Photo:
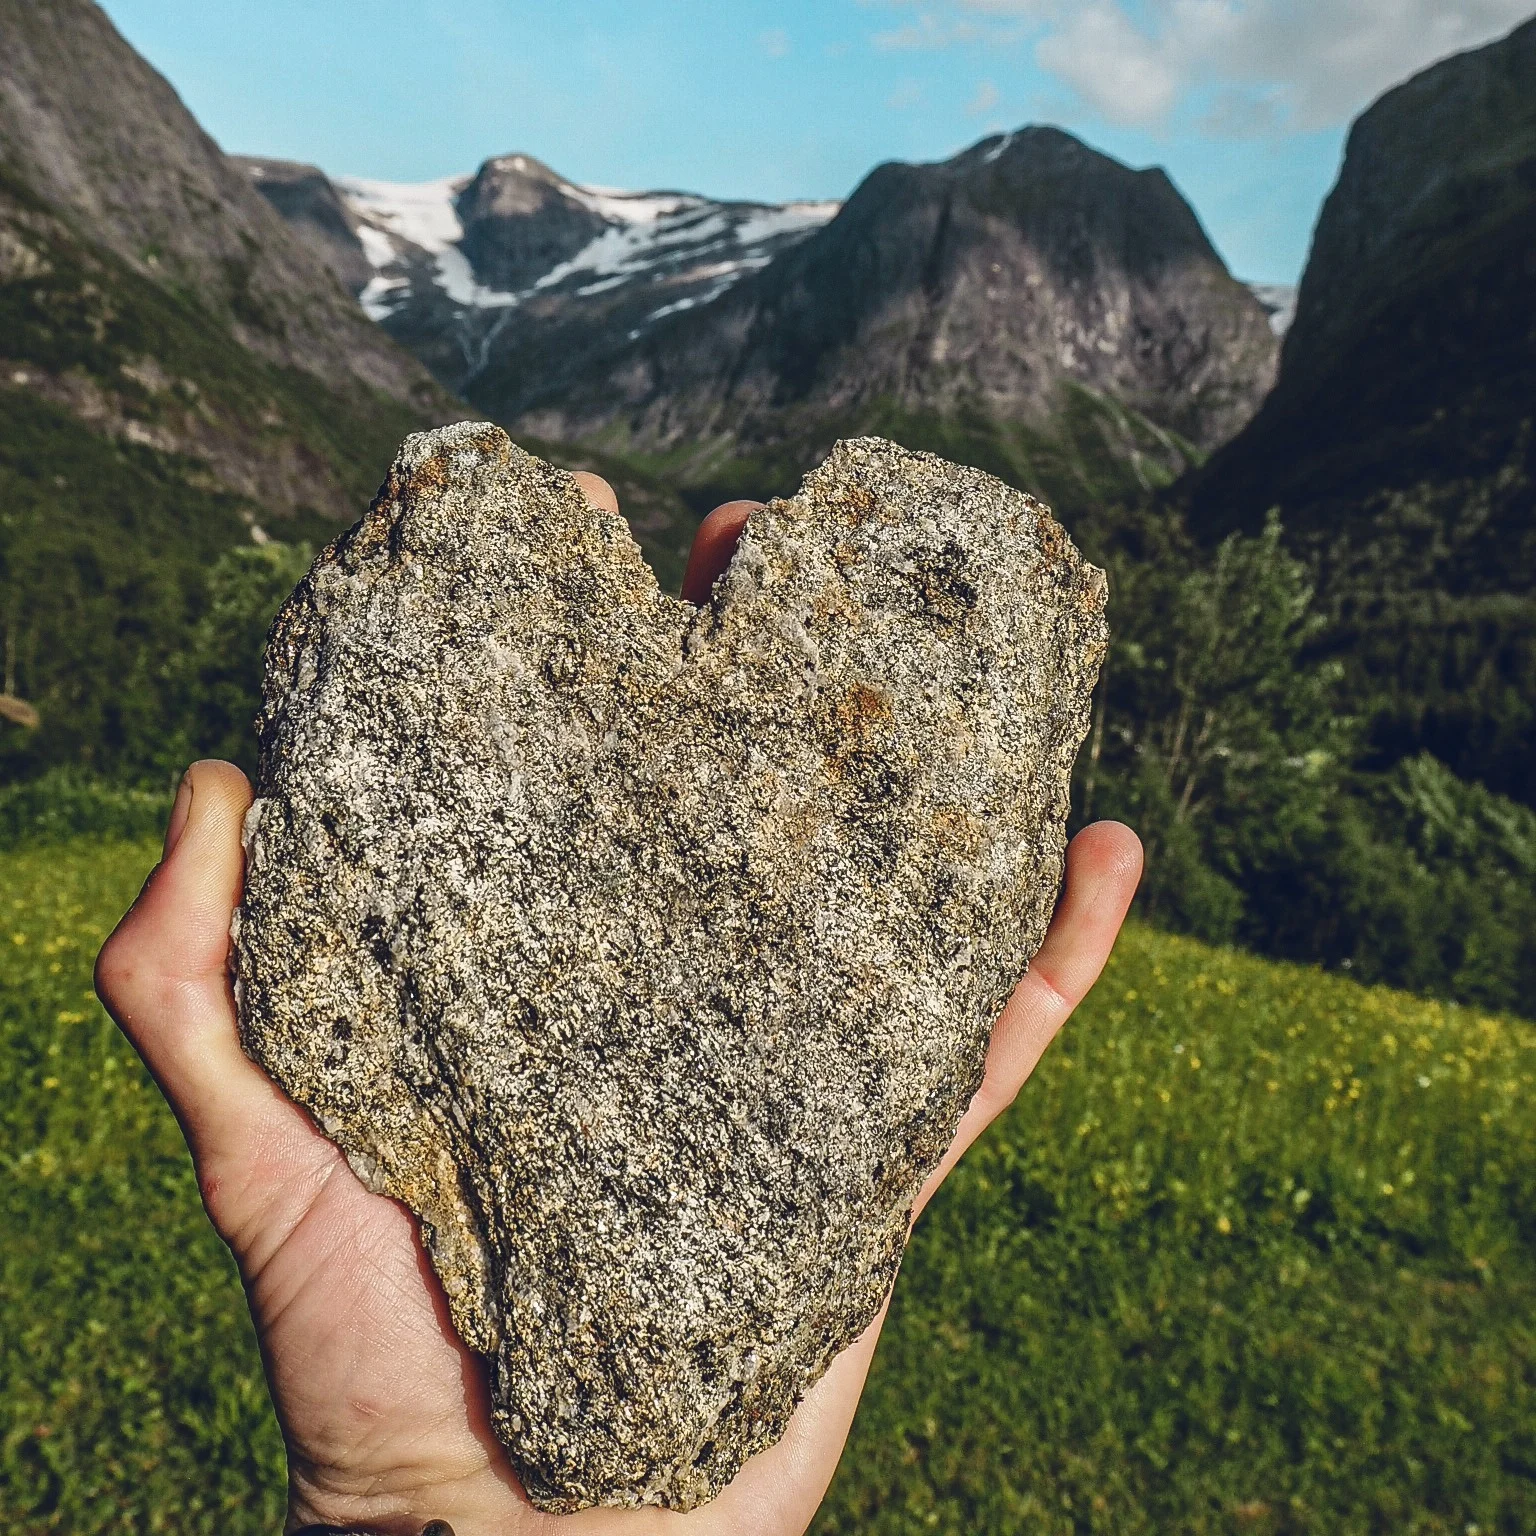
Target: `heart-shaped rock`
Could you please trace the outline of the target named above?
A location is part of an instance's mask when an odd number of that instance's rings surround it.
[[[466,424],[409,439],[366,518],[323,554],[278,618],[268,652],[259,795],[247,821],[248,885],[236,928],[238,993],[245,1046],[325,1128],[366,1183],[414,1209],[460,1335],[488,1358],[496,1428],[532,1501],[559,1512],[599,1503],[689,1508],[715,1495],[753,1453],[779,1438],[797,1401],[876,1314],[897,1270],[914,1198],[945,1149],[982,1074],[990,1025],[1042,939],[1060,880],[1069,779],[1105,642],[1105,583],[1039,503],[987,476],[871,438],[840,444],[795,497],[754,512],[728,571],[702,609],[660,592],[620,517],[592,509],[571,477],[523,453],[493,426]]]

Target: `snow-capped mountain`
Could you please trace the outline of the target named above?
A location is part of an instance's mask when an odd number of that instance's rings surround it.
[[[777,205],[725,201],[674,191],[632,192],[572,183],[531,157],[518,154],[489,159],[476,174],[408,185],[347,177],[327,183],[313,168],[257,159],[244,162],[257,186],[295,223],[307,225],[312,244],[326,248],[333,267],[373,318],[425,359],[444,381],[463,392],[505,355],[514,355],[534,328],[545,346],[556,332],[566,348],[581,352],[635,340],[659,320],[711,302],[832,219],[838,203],[806,202]]]
[[[482,412],[524,436],[631,456],[665,456],[678,479],[701,489],[756,454],[777,488],[843,434],[880,430],[954,450],[959,430],[973,433],[976,458],[1016,462],[1018,428],[1062,447],[1035,453],[1014,472],[1043,486],[1035,461],[1086,463],[1073,412],[1097,411],[1093,455],[1130,463],[1133,483],[1175,475],[1186,463],[1180,439],[1209,450],[1250,418],[1273,378],[1278,347],[1265,306],[1226,270],[1189,207],[1162,171],[1134,171],[1057,130],[1037,127],[989,137],[944,163],[877,166],[844,205],[731,203],[675,191],[625,192],[573,183],[526,154],[489,159],[474,176],[406,186],[353,179],[332,183],[310,168],[251,162],[254,181],[331,264],[380,324]]]
[[[548,172],[525,156],[490,162],[476,178],[453,178],[420,184],[401,184],[346,178],[336,182],[341,196],[358,220],[358,235],[376,275],[360,296],[369,314],[384,321],[409,297],[411,268],[424,251],[435,261],[431,280],[455,303],[466,308],[508,308],[550,289],[565,289],[585,299],[633,284],[662,289],[652,296],[667,299],[646,317],[650,321],[715,298],[745,273],[765,267],[782,248],[831,219],[839,204],[803,202],[780,206],[717,202],[695,194],[624,191],[578,185],[550,178],[555,194],[570,205],[565,224],[590,236],[576,251],[516,289],[481,283],[465,247],[470,237],[458,208],[468,193],[472,220],[484,204],[484,183],[508,169],[519,177]]]

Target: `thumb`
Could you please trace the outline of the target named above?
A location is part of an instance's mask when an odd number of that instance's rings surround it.
[[[178,1117],[195,1161],[205,1201],[220,1232],[236,1247],[254,1194],[295,1183],[290,1176],[315,1163],[317,1151],[328,1164],[335,1154],[240,1047],[229,971],[230,925],[243,885],[242,823],[253,796],[244,775],[231,764],[206,760],[190,767],[182,782],[166,837],[166,852],[135,903],[100,952],[95,972],[98,995],[143,1059]]]

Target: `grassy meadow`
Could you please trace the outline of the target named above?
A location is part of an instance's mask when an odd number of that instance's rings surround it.
[[[1536,1027],[1131,928],[1101,985],[1012,1110],[957,1173],[918,1229],[849,1451],[815,1529],[821,1533],[1115,1532],[1526,1533],[1536,1520]],[[280,1527],[282,1451],[232,1265],[204,1222],[178,1131],[162,1100],[89,993],[93,952],[156,857],[150,843],[82,843],[0,852],[0,1529],[18,1536],[139,1532],[266,1536]]]

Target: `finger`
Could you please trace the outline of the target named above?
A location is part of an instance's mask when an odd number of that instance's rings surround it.
[[[229,763],[201,762],[187,770],[167,834],[167,852],[134,905],[102,949],[96,968],[97,991],[163,1090],[186,1135],[209,1208],[227,1238],[242,1217],[241,1190],[308,1168],[322,1150],[327,1165],[335,1155],[239,1045],[228,968],[230,920],[241,893],[243,870],[241,828],[252,794],[243,774]]]
[[[584,471],[575,471],[573,476],[589,503],[598,509],[617,514],[620,510],[617,495],[610,483],[605,479],[593,473]]]
[[[975,1139],[1012,1102],[1058,1031],[1098,978],[1112,949],[1142,873],[1142,845],[1133,830],[1116,822],[1100,822],[1082,830],[1068,847],[1065,888],[1042,946],[1006,1004],[993,1031],[983,1083],[961,1121],[951,1147],[913,1207],[916,1216]]]
[[[716,507],[704,520],[695,535],[681,592],[685,600],[697,604],[707,601],[715,582],[728,566],[750,513],[760,508],[763,503],[741,499]]]

